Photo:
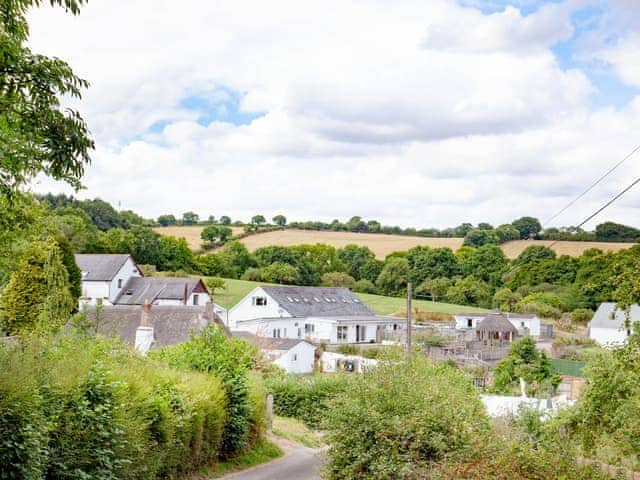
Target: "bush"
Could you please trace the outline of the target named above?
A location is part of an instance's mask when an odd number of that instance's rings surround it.
[[[374,284],[374,283],[366,279],[362,279],[355,282],[351,288],[354,292],[370,294],[378,294],[379,292],[378,288]]]
[[[241,277],[242,280],[258,282],[262,281],[262,273],[260,269],[258,268],[252,267],[247,269]]]
[[[325,415],[329,404],[334,397],[344,391],[351,377],[345,374],[331,375],[324,375],[320,374],[309,377],[298,377],[292,375],[270,379],[267,386],[268,390],[274,397],[274,413],[279,416],[295,418],[304,422],[312,428],[317,428]]]
[[[403,478],[422,478],[417,473],[429,463],[468,449],[474,438],[485,437],[489,430],[488,420],[476,389],[464,373],[444,364],[434,364],[423,358],[416,358],[409,367],[404,362],[386,362],[366,373],[353,378],[342,395],[333,399],[323,426],[327,429],[328,453],[327,478],[344,480]]]
[[[0,345],[0,434],[0,462],[3,478],[34,478],[150,479],[173,477],[193,471],[218,458],[225,415],[225,396],[219,380],[214,376],[176,371],[163,364],[140,356],[116,342],[67,335],[58,338],[55,343],[40,343],[36,340],[14,346]]]
[[[358,355],[360,352],[358,347],[354,345],[346,344],[342,344],[337,347],[337,352],[346,355]]]
[[[347,273],[334,271],[325,273],[321,276],[322,285],[333,287],[341,287],[350,288],[354,286],[355,280],[352,276]]]
[[[586,324],[590,321],[594,314],[594,312],[589,309],[579,308],[572,311],[571,314],[571,321],[577,323],[582,324]]]

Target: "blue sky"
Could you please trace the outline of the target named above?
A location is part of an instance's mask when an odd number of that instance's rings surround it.
[[[183,0],[179,5],[148,0],[112,0],[91,0],[77,18],[46,6],[31,13],[33,51],[65,58],[92,85],[77,106],[87,119],[97,145],[81,197],[101,197],[150,216],[194,210],[204,216],[225,214],[245,220],[258,212],[268,217],[281,212],[291,219],[346,219],[357,215],[403,226],[444,227],[468,221],[500,224],[526,214],[547,218],[635,146],[640,115],[640,17],[634,0],[476,0],[412,2],[385,0],[369,4],[354,0],[306,0],[209,2]],[[575,224],[621,189],[632,176],[640,174],[640,162],[631,161],[557,220],[558,224]],[[631,193],[606,212],[608,219],[637,224],[640,195]],[[62,186],[43,180],[37,190],[61,190]],[[119,24],[117,37],[109,28]]]

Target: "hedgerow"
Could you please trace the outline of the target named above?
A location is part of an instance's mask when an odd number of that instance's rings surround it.
[[[28,339],[19,344],[0,345],[0,479],[88,478],[101,480],[175,478],[216,460],[219,456],[225,418],[225,395],[219,379],[215,376],[175,370],[157,361],[143,358],[116,342],[79,336],[64,336],[54,343]]]

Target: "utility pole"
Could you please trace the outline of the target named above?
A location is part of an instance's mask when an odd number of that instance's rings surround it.
[[[407,326],[406,341],[407,355],[410,360],[411,355],[412,345],[412,283],[408,281],[407,286]]]

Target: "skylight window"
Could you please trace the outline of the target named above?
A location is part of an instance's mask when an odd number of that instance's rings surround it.
[[[293,299],[289,296],[287,296],[288,301],[291,303],[293,303]]]
[[[321,302],[321,301],[318,297],[314,297],[314,300],[317,302]]]

